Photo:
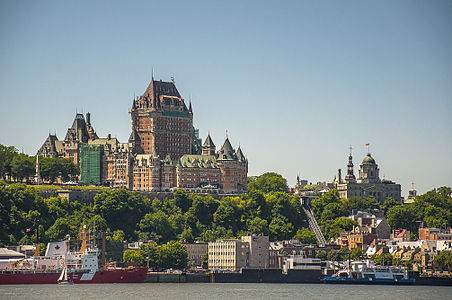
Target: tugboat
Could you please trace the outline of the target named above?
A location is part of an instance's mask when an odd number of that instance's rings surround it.
[[[59,242],[49,243],[47,249],[46,256],[39,256],[18,260],[14,264],[12,269],[4,270],[0,270],[0,284],[55,284],[59,283],[63,284],[98,283],[137,283],[144,282],[147,275],[148,267],[113,268],[99,267],[99,250],[94,246],[89,243],[89,234],[85,225],[82,235],[82,248],[77,252],[69,252],[69,239]]]
[[[339,271],[332,276],[323,277],[321,280],[326,283],[358,284],[388,284],[401,285],[414,284],[416,279],[409,278],[406,269],[402,267],[382,266],[375,266],[373,260],[368,260],[363,262],[361,261],[352,262],[351,267]]]

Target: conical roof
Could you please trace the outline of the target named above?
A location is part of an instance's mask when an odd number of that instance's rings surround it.
[[[210,136],[210,135],[209,133],[205,141],[202,146],[203,147],[210,148],[214,148],[215,146],[215,145],[212,140]]]
[[[218,152],[218,160],[232,160],[236,159],[236,155],[228,138],[227,137],[222,147]]]
[[[138,141],[140,140],[138,133],[135,128],[133,128],[131,134],[129,138],[129,142]]]
[[[246,161],[246,159],[240,147],[240,145],[237,150],[236,154],[238,161]]]

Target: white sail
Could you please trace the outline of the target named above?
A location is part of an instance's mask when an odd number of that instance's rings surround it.
[[[64,267],[61,273],[59,279],[58,277],[58,282],[65,280],[67,280],[67,278],[66,267]]]

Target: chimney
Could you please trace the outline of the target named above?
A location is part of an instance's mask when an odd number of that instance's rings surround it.
[[[90,114],[88,111],[86,114],[86,122],[89,126],[90,124]]]

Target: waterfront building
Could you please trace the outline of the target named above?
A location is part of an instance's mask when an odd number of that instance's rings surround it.
[[[202,266],[202,261],[203,257],[208,251],[208,243],[202,242],[197,242],[193,243],[183,243],[186,247],[187,248],[188,266],[191,267],[193,266],[200,267]]]
[[[269,268],[269,236],[261,236],[253,235],[251,236],[242,236],[241,240],[235,239],[219,239],[214,242],[209,242],[208,247],[208,265],[210,270],[219,270],[238,271],[242,268]]]

